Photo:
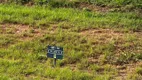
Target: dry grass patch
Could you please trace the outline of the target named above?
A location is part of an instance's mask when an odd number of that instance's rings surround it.
[[[45,32],[47,30],[43,30],[39,28],[34,28],[29,26],[29,25],[15,24],[1,24],[0,27],[1,31],[2,29],[1,34],[5,34],[17,36],[17,38],[21,38],[18,40],[31,40],[37,37],[38,37],[42,36]]]
[[[102,50],[103,54],[98,55],[98,54],[96,51],[97,56],[91,57],[88,59],[89,63],[94,64],[101,64],[101,62],[103,61],[102,65],[107,63],[111,64],[117,69],[118,73],[115,78],[114,80],[118,79],[123,80],[121,79],[126,80],[130,73],[131,75],[139,64],[141,64],[141,61],[137,61],[137,57],[139,53],[140,55],[142,51],[142,45],[141,40],[142,42],[142,37],[140,36],[142,33],[142,32],[136,32],[128,31],[130,32],[121,31],[110,29],[93,29],[89,30],[86,30],[79,33],[80,35],[85,37],[91,44],[93,46],[101,46],[100,48],[105,46],[108,48],[106,49],[100,49],[98,50]],[[92,49],[94,50],[97,48],[95,47]]]
[[[81,32],[80,34],[83,36],[85,36],[89,41],[89,39],[92,40],[92,41],[97,39],[99,43],[106,43],[113,40],[118,39],[123,39],[121,38],[125,36],[126,35],[122,32],[118,32],[110,29],[94,29],[90,30],[86,30]]]

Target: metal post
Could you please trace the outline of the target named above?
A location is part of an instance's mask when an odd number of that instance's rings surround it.
[[[53,67],[56,67],[56,60],[58,59],[54,58],[53,65]]]

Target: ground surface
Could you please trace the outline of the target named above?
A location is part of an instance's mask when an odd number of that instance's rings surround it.
[[[84,10],[67,8],[55,8],[29,7],[13,5],[0,5],[0,79],[5,80],[13,79],[14,80],[45,80],[49,79],[54,80],[141,80],[142,76],[142,29],[142,16],[139,15],[139,13],[131,12],[122,12],[124,13],[119,12],[101,11],[97,12]],[[57,67],[55,68],[52,67],[52,59],[46,58],[46,49],[47,45],[55,45],[64,47],[64,60],[57,60]]]

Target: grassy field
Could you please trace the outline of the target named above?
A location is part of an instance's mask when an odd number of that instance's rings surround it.
[[[142,17],[140,12],[134,11],[129,11],[131,12],[126,11],[122,12],[123,11],[117,11],[110,9],[104,12],[102,11],[91,11],[86,8],[59,7],[35,6],[26,6],[10,4],[0,4],[0,80],[141,80],[142,78]],[[64,48],[64,60],[57,60],[57,65],[54,69],[52,66],[53,60],[46,57],[46,49],[48,45],[52,45],[61,46]]]
[[[1,0],[0,2],[6,3],[10,3],[23,4],[30,4],[43,5],[47,5],[49,2],[49,5],[56,7],[63,6],[67,6],[65,7],[69,6],[72,7],[76,7],[78,3],[87,3],[95,5],[104,6],[108,6],[119,7],[124,6],[122,7],[127,6],[128,8],[128,6],[132,8],[142,8],[142,1],[140,0]]]

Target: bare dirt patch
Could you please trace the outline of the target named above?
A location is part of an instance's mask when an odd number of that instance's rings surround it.
[[[25,32],[28,32],[29,30],[34,29],[34,30],[38,30],[38,29],[35,29],[31,27],[29,25],[22,25],[22,24],[2,24],[0,25],[0,28],[2,28],[3,29],[3,33],[5,33],[6,34],[7,33],[8,34],[7,32],[8,32],[8,30],[11,30],[11,34],[21,34]],[[9,34],[10,34],[10,33]]]
[[[31,27],[29,25],[15,24],[0,24],[0,31],[1,29],[0,33],[3,34],[14,35],[18,37],[16,38],[20,38],[22,40],[31,40],[37,37],[43,36],[46,32],[51,33],[45,30],[47,29],[43,29],[39,28]]]
[[[142,64],[142,62],[138,62],[129,64],[121,65],[116,65],[118,66],[114,65],[114,68],[115,66],[118,71],[118,76],[117,74],[114,78],[114,80],[126,80],[131,76],[133,76],[133,73],[134,75],[136,71],[135,71],[137,67],[141,66]]]
[[[113,41],[117,41],[117,43],[115,44],[119,45],[117,44],[121,44],[125,43],[126,40],[128,43],[127,38],[131,40],[132,37],[131,45],[133,45],[133,38],[135,38],[141,40],[142,40],[142,36],[140,36],[142,33],[142,32],[138,32],[128,31],[122,31],[110,29],[91,29],[89,30],[85,30],[79,33],[80,35],[85,37],[85,38],[94,42],[94,44],[96,44],[101,43],[99,44],[103,43],[101,44],[107,43]]]
[[[123,38],[125,36],[123,32],[120,32],[109,29],[94,29],[90,30],[86,30],[81,32],[80,35],[86,36],[85,37],[89,40],[94,40],[94,44],[102,43],[106,43],[111,41],[114,40],[120,40],[118,39],[122,40],[122,36]]]
[[[109,12],[111,8],[110,8],[106,6],[97,6],[92,4],[84,3],[80,3],[79,6],[79,8],[83,9],[87,8],[85,9],[88,9],[92,11],[105,12]]]

